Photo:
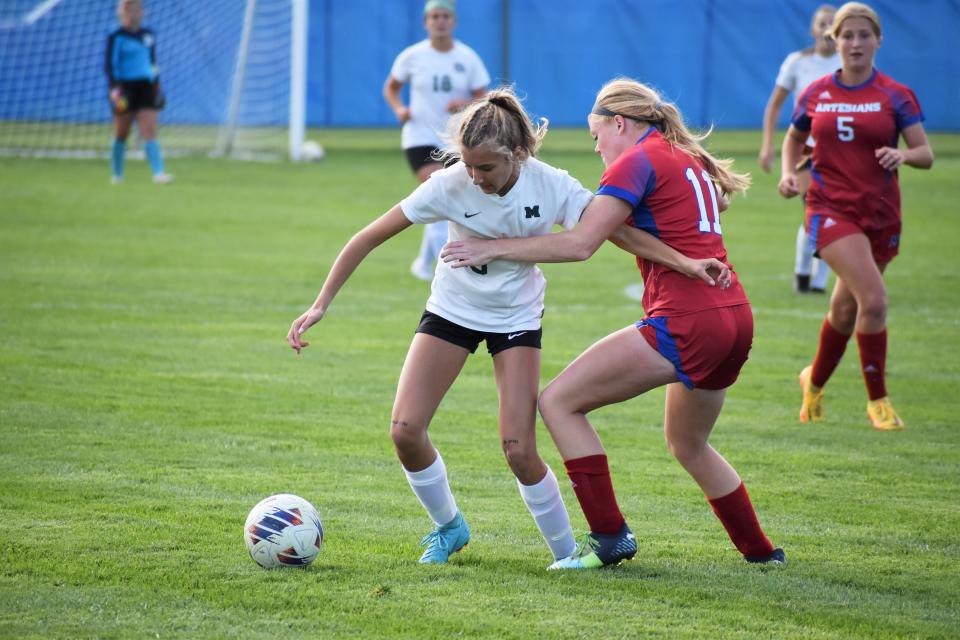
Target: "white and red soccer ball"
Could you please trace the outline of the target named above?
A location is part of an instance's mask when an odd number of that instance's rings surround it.
[[[253,507],[246,520],[244,527],[244,538],[251,557],[260,566],[268,569],[283,567],[303,567],[311,563],[317,556],[322,546],[324,532],[320,516],[312,504],[299,496],[288,494],[278,494],[266,498]]]

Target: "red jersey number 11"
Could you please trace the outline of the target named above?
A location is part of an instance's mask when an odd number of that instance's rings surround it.
[[[717,202],[717,197],[713,183],[709,175],[705,170],[701,170],[700,175],[699,179],[695,171],[692,167],[688,167],[685,173],[685,177],[691,184],[695,193],[699,210],[699,232],[704,233],[712,232],[720,235],[722,233]],[[706,204],[701,185],[700,177],[706,186],[710,196],[713,220],[712,225],[709,219]]]

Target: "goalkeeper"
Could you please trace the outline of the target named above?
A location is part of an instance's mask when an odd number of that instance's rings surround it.
[[[105,68],[109,83],[109,98],[113,114],[114,134],[111,150],[112,183],[116,184],[123,181],[126,141],[135,117],[140,136],[144,142],[144,150],[152,171],[154,184],[167,184],[173,177],[165,172],[161,148],[156,138],[157,130],[157,113],[164,105],[164,98],[160,87],[155,54],[155,33],[141,26],[144,12],[141,0],[118,0],[117,15],[121,26],[107,37]]]

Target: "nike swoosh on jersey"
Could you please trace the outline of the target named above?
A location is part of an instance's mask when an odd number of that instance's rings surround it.
[[[475,213],[471,213],[465,212],[464,216],[465,218],[469,218],[473,217],[482,213],[482,211],[479,211]]]

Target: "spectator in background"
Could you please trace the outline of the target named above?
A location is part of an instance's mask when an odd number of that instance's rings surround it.
[[[141,26],[144,12],[141,0],[119,0],[117,7],[117,14],[121,26],[108,37],[106,49],[105,69],[109,84],[109,99],[113,115],[114,137],[111,148],[112,183],[117,184],[123,180],[127,138],[135,118],[140,136],[144,142],[144,150],[152,171],[154,184],[168,184],[174,177],[165,172],[162,151],[157,138],[157,112],[164,107],[164,98],[160,87],[155,50],[156,37],[154,32]]]
[[[774,155],[774,135],[777,118],[788,95],[793,93],[796,101],[802,92],[811,82],[837,70],[840,66],[840,58],[829,32],[836,10],[833,5],[820,5],[811,20],[810,32],[814,40],[812,47],[789,54],[782,64],[764,112],[762,145],[758,159],[762,169],[766,172],[770,171]],[[823,261],[814,257],[804,221],[797,231],[794,276],[794,287],[797,292],[824,293],[830,272],[829,266]],[[802,196],[809,186],[810,172],[809,149],[805,148],[797,170],[798,187]],[[807,137],[807,147],[812,148],[814,144],[813,137]]]
[[[817,175],[806,194],[806,223],[813,247],[838,275],[827,315],[821,327],[818,349],[812,363],[799,374],[803,393],[800,422],[823,420],[823,388],[838,364],[854,331],[868,395],[867,414],[874,428],[885,431],[902,429],[904,424],[890,403],[885,383],[887,297],[882,272],[898,253],[901,235],[901,202],[897,169],[903,165],[930,169],[934,157],[922,123],[924,117],[913,91],[873,68],[874,58],[882,40],[880,18],[866,3],[850,2],[839,8],[830,31],[838,46],[842,62],[840,70],[813,82],[801,95],[783,143],[779,192],[788,199],[803,192],[796,168],[806,140],[811,134],[816,141],[812,156],[812,170]],[[902,136],[908,148],[898,149],[898,140]]]
[[[402,145],[411,169],[421,183],[443,166],[438,159],[442,143],[439,136],[445,129],[449,116],[474,100],[483,96],[490,81],[488,72],[478,55],[468,46],[452,38],[456,18],[454,0],[428,0],[424,7],[424,22],[428,38],[403,50],[396,59],[383,87],[384,98],[402,125]],[[434,265],[440,250],[447,238],[447,221],[439,221],[425,226],[419,254],[411,266],[413,276],[426,281],[433,280]],[[403,105],[401,91],[406,83],[410,85],[410,105]]]

